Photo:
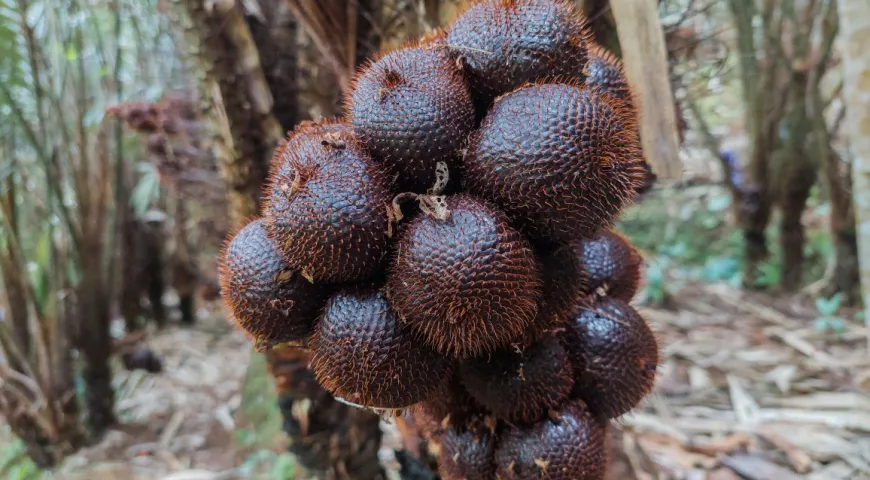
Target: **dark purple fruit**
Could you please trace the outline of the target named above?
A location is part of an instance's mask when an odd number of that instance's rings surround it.
[[[269,235],[276,243],[289,264],[311,281],[346,282],[364,280],[376,273],[386,252],[388,224],[387,207],[391,201],[386,174],[380,166],[371,160],[348,126],[340,124],[308,124],[302,125],[276,149],[269,180],[266,214]]]
[[[654,387],[659,352],[655,336],[639,313],[622,300],[604,297],[591,305],[579,309],[566,331],[564,339],[575,369],[575,382],[573,395],[582,399],[587,403],[591,412],[610,418],[615,418],[633,409]]]
[[[616,56],[599,45],[591,45],[588,50],[588,60],[584,69],[584,84],[591,87],[596,87],[610,94],[614,97],[632,104],[634,100],[628,83],[625,76],[622,63]]]
[[[470,191],[491,201],[503,209],[520,228],[539,243],[566,243],[591,236],[610,223],[635,194],[634,188],[642,179],[643,172],[637,163],[641,157],[633,113],[620,102],[597,90],[562,84],[538,84],[524,87],[502,97],[496,102],[471,140],[465,159],[464,181]]]
[[[572,246],[586,279],[586,292],[590,294],[602,294],[629,302],[636,294],[640,286],[642,274],[643,259],[640,254],[625,237],[609,229],[603,229],[591,239],[578,242]]]
[[[475,126],[474,109],[468,87],[446,49],[435,44],[410,47],[397,50],[373,61],[361,70],[355,81],[347,106],[353,128],[375,159],[382,161],[397,178],[403,189],[424,194],[435,183],[437,162],[445,162],[452,173],[460,160],[459,150],[463,147],[467,136]]]
[[[558,76],[576,77],[581,73],[586,62],[586,52],[589,39],[585,19],[571,2],[563,0],[487,0],[475,4],[461,15],[448,30],[447,43],[462,67],[463,73],[469,81],[479,106],[486,107],[498,96],[514,90],[527,82]]]
[[[484,202],[465,195],[446,197],[446,217],[423,213],[412,219],[398,242],[396,257],[388,276],[388,291],[392,304],[402,319],[429,344],[442,353],[462,358],[483,354],[508,345],[520,337],[535,318],[541,288],[540,271],[533,252],[521,235],[508,224],[505,216]]]
[[[549,409],[556,408],[570,395],[573,384],[573,370],[567,353],[556,337],[547,337],[524,349],[500,349],[487,356],[465,360],[460,366],[460,375],[466,388],[476,400],[489,409],[497,417],[512,423],[529,423],[540,419]]]
[[[446,381],[451,369],[449,361],[413,338],[411,332],[400,322],[382,293],[377,289],[348,288],[333,296],[329,301],[311,339],[312,358],[311,367],[323,387],[337,397],[354,404],[375,408],[403,408],[418,402],[432,394]]]
[[[251,222],[230,239],[224,248],[219,265],[221,294],[236,323],[257,340],[269,343],[298,342],[307,338],[318,313],[325,300],[322,288],[311,284],[286,264],[272,241],[267,238],[265,223],[261,218]]]
[[[478,422],[466,428],[457,430],[449,426],[441,439],[440,452],[438,461],[440,474],[444,480],[496,480],[495,473],[494,454],[496,442],[493,432],[485,425]]]
[[[618,99],[626,102],[626,105],[633,109],[637,103],[625,76],[622,63],[615,55],[598,45],[592,45],[589,49],[589,57],[584,72],[584,84],[590,87],[598,88]],[[644,171],[641,183],[636,189],[638,194],[646,193],[652,188],[657,178],[650,166],[645,160],[639,159],[638,164]]]
[[[495,456],[498,478],[505,480],[529,480],[536,479],[559,480],[604,480],[607,464],[607,453],[605,441],[606,425],[592,416],[580,400],[570,403],[566,403],[554,418],[546,418],[535,424],[524,427],[508,427],[501,434]]]
[[[466,428],[474,422],[481,421],[489,412],[474,399],[462,384],[459,373],[454,370],[450,377],[436,392],[424,399],[415,406],[415,415],[424,425],[424,433],[430,438],[440,442],[440,438],[445,432],[447,428],[460,429]]]

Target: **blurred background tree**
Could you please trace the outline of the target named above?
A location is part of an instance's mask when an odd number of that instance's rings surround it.
[[[161,363],[146,345],[183,327],[192,329],[217,295],[214,263],[225,235],[259,212],[260,195],[275,144],[300,121],[337,117],[355,69],[370,55],[448,23],[471,2],[464,0],[0,0],[0,153],[0,265],[3,289],[0,317],[0,410],[23,451],[41,468],[53,467],[117,426],[117,367],[158,371]],[[860,316],[847,306],[860,302],[859,267],[869,263],[855,218],[866,222],[867,132],[861,132],[865,54],[857,47],[866,36],[862,0],[660,0],[658,10],[666,46],[673,116],[680,143],[679,158],[665,159],[683,168],[681,181],[662,181],[619,225],[648,256],[644,304],[667,312],[684,308],[676,294],[697,281],[765,291],[759,302],[782,298],[810,306],[821,331],[813,348],[825,350]],[[378,478],[390,469],[378,451],[386,445],[406,477],[433,478],[412,421],[397,420],[398,439],[373,415],[336,402],[312,381],[304,351],[270,350],[247,371],[246,406],[273,383],[256,381],[270,371],[278,394],[256,408],[279,410],[298,465],[323,478]],[[588,17],[595,40],[630,60],[637,45],[621,45],[616,12],[608,0],[577,1]],[[624,479],[639,471],[636,447],[628,446]],[[829,320],[847,316],[845,325]]]

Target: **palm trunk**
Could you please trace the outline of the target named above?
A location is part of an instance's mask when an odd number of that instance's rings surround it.
[[[870,327],[870,194],[870,115],[870,111],[866,107],[870,102],[870,82],[866,81],[870,73],[870,51],[866,50],[867,42],[870,37],[870,4],[864,0],[839,0],[839,11],[843,45],[844,81],[844,102],[847,106],[847,119],[849,144],[853,159],[853,199],[855,206],[856,227],[862,298],[865,310],[865,321]]]
[[[779,179],[779,188],[782,216],[780,223],[780,241],[783,258],[781,266],[781,285],[785,291],[795,291],[801,284],[804,261],[805,230],[802,220],[812,186],[816,183],[817,167],[810,152],[811,125],[805,96],[809,89],[810,79],[807,71],[793,71],[790,77],[792,97],[789,102],[791,110],[785,122],[787,144],[780,150],[783,157],[780,161],[773,163],[778,167],[776,175]]]
[[[782,216],[780,226],[780,240],[783,257],[781,267],[781,285],[785,291],[794,291],[801,286],[804,261],[805,229],[802,222],[802,216],[807,204],[811,188],[815,182],[815,170],[808,157],[804,153],[799,153],[793,158],[787,159],[802,164],[794,165],[782,201]]]
[[[192,53],[205,76],[200,85],[217,85],[215,98],[219,99],[216,115],[226,121],[228,134],[223,137],[224,143],[235,145],[235,153],[221,160],[221,173],[230,190],[230,214],[234,224],[239,227],[257,213],[259,196],[273,149],[285,130],[291,129],[302,116],[299,107],[299,78],[295,28],[296,24],[282,0],[261,1],[263,16],[244,15],[240,5],[232,0],[219,1],[212,10],[205,9],[205,0],[176,0],[192,20],[192,25],[185,28],[186,38],[194,47]],[[284,416],[284,429],[301,466],[316,478],[373,480],[385,478],[377,454],[380,444],[379,416],[337,402],[317,384],[307,366],[307,353],[299,349],[267,352],[268,367],[274,377],[279,396],[279,405]]]
[[[84,403],[86,407],[88,425],[93,436],[100,437],[109,427],[117,422],[113,408],[114,402],[114,390],[111,382],[112,377],[109,359],[112,349],[112,344],[109,329],[110,315],[108,302],[103,301],[103,283],[95,269],[85,269],[78,292],[79,329],[77,346],[82,355],[83,362],[82,377],[86,386]]]
[[[269,351],[266,357],[271,374],[275,377],[278,390],[278,402],[284,421],[284,430],[291,440],[289,450],[296,455],[300,463],[311,477],[334,480],[374,480],[386,478],[377,456],[381,438],[378,415],[339,403],[317,384],[313,374],[308,368],[308,352],[300,349],[284,349]]]
[[[205,94],[214,93],[214,101],[222,106],[215,113],[225,121],[228,132],[218,126],[216,133],[222,137],[223,142],[216,142],[218,150],[223,150],[232,144],[232,153],[219,151],[217,156],[222,176],[229,184],[229,201],[232,218],[247,219],[257,215],[260,191],[266,176],[273,149],[284,133],[273,112],[273,96],[262,70],[258,50],[244,17],[241,5],[234,0],[209,1],[203,0],[174,0],[187,14],[190,23],[182,25],[199,70],[203,75],[199,82]],[[213,92],[208,87],[216,83],[217,91]]]
[[[848,171],[843,171],[841,158],[832,151],[826,155],[825,175],[828,188],[828,195],[831,206],[830,221],[830,228],[836,253],[834,271],[828,294],[839,292],[843,294],[844,300],[847,304],[856,304],[860,296],[859,291],[860,283],[858,263],[858,249],[855,225],[855,216],[851,198],[852,187],[851,182],[851,176]]]

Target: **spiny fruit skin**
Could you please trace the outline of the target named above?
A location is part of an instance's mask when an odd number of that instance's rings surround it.
[[[451,172],[455,171],[465,139],[475,126],[474,109],[469,89],[446,49],[438,45],[437,41],[429,45],[409,47],[394,51],[372,62],[360,72],[348,100],[350,120],[358,136],[377,160],[383,161],[392,173],[398,176],[399,184],[406,190],[424,194],[436,181],[435,169],[438,162],[446,162]]]
[[[464,162],[465,169],[464,182],[471,192],[491,201],[500,207],[535,241],[546,243],[568,243],[577,238],[589,237],[612,222],[614,218],[635,195],[634,189],[640,182],[643,173],[637,163],[641,157],[634,119],[630,111],[607,94],[594,89],[564,84],[537,84],[524,87],[502,97],[496,102],[471,140]]]
[[[412,219],[397,245],[397,252],[388,277],[388,293],[395,309],[414,331],[439,352],[461,358],[479,355],[509,344],[520,337],[535,317],[541,289],[539,266],[532,250],[521,234],[509,225],[504,215],[484,202],[466,195],[456,195],[445,198],[449,216],[444,220],[424,213]]]
[[[573,395],[582,399],[587,403],[591,412],[610,418],[615,418],[631,410],[650,392],[655,382],[659,351],[655,336],[641,315],[623,300],[605,297],[591,305],[580,308],[565,333],[565,341],[575,369],[575,383]]]
[[[543,284],[543,295],[540,310],[537,321],[537,331],[544,331],[562,327],[566,325],[581,296],[585,296],[588,290],[587,285],[588,277],[582,269],[577,255],[572,244],[559,246],[555,248],[539,251],[539,258],[541,259]]]
[[[583,72],[584,84],[599,88],[617,98],[631,103],[633,102],[632,93],[625,76],[622,63],[615,55],[598,45],[591,45],[588,50],[588,59]]]
[[[387,248],[388,221],[386,209],[391,199],[386,172],[369,157],[348,126],[341,124],[304,124],[276,149],[269,180],[266,214],[269,236],[275,241],[288,263],[311,280],[325,282],[348,282],[369,279],[379,269]]]
[[[626,103],[627,108],[636,109],[636,101],[625,76],[622,63],[615,55],[598,45],[591,45],[589,49],[589,58],[584,70],[583,83],[587,86],[597,88]],[[642,183],[635,188],[638,194],[646,193],[652,188],[657,178],[650,166],[644,159],[638,159],[638,166],[643,169]]]
[[[541,315],[547,316],[552,326],[564,326],[579,305],[592,301],[596,296],[605,295],[628,302],[634,297],[641,283],[641,269],[643,262],[641,255],[624,237],[610,229],[603,229],[590,239],[581,239],[545,252],[540,256],[543,268],[544,288]]]
[[[448,426],[441,440],[439,459],[439,470],[444,480],[495,480],[494,452],[496,443],[493,432],[485,425],[478,423],[467,428],[457,429]]]
[[[403,326],[382,293],[374,288],[350,287],[334,295],[329,301],[311,339],[312,358],[311,367],[321,385],[334,395],[355,404],[376,408],[403,408],[418,402],[438,389],[450,372],[449,361],[414,339],[410,331]]]
[[[593,417],[582,402],[575,401],[564,404],[558,415],[558,419],[546,418],[533,425],[524,427],[509,427],[501,432],[495,456],[498,478],[505,480],[526,480],[537,479],[560,480],[602,480],[605,474],[608,458],[605,441],[606,427],[604,423]]]
[[[448,31],[447,43],[461,64],[464,74],[469,80],[479,105],[485,108],[498,96],[514,90],[527,82],[555,76],[578,76],[586,63],[586,48],[589,36],[585,24],[585,19],[571,2],[564,0],[486,0],[476,4],[460,15]]]
[[[547,337],[521,351],[510,349],[501,349],[486,357],[469,359],[460,364],[460,374],[464,385],[476,400],[491,410],[495,416],[513,423],[531,423],[541,418],[549,409],[558,407],[570,394],[573,386],[573,370],[567,353],[556,337]]]
[[[467,428],[474,423],[479,421],[490,413],[472,397],[462,384],[459,373],[455,368],[449,379],[434,393],[423,400],[415,406],[415,417],[420,420],[422,429],[427,438],[439,442],[448,427],[459,430]]]
[[[638,290],[641,282],[641,268],[643,264],[643,259],[640,254],[630,243],[626,238],[610,229],[603,229],[591,239],[579,241],[572,246],[576,254],[580,267],[586,276],[586,292],[594,295],[598,289],[610,297],[629,302],[634,297]]]
[[[326,299],[322,287],[313,285],[288,266],[271,240],[267,238],[264,220],[258,219],[249,223],[228,241],[221,256],[219,271],[222,296],[234,319],[240,327],[258,340],[269,342],[297,342],[306,338],[310,332],[319,310]]]

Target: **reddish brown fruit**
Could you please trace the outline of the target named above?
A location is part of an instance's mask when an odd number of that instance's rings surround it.
[[[603,229],[593,238],[576,243],[572,246],[586,279],[586,291],[590,294],[602,294],[628,302],[634,297],[640,286],[642,274],[643,259],[640,254],[625,237],[609,229]]]
[[[424,213],[413,219],[398,242],[396,257],[388,277],[389,295],[394,308],[415,332],[440,352],[460,358],[483,354],[509,344],[520,337],[536,316],[541,287],[540,272],[533,252],[520,233],[509,226],[505,216],[484,202],[465,195],[446,197],[447,216],[440,218]]]
[[[622,103],[597,90],[562,84],[539,84],[524,87],[502,97],[496,102],[471,140],[465,159],[465,184],[472,192],[496,203],[532,238],[541,243],[568,243],[578,238],[588,237],[610,223],[635,194],[634,189],[641,181],[643,173],[637,162],[641,157],[633,115]]]
[[[598,88],[610,94],[617,99],[625,101],[628,107],[634,109],[636,101],[625,76],[622,63],[615,55],[598,45],[592,45],[589,49],[589,58],[584,71],[584,84],[590,87]],[[643,181],[636,189],[638,194],[645,193],[652,188],[657,178],[650,166],[646,161],[640,158],[638,164],[644,171]]]
[[[547,337],[521,351],[513,349],[501,349],[486,357],[469,359],[460,364],[460,375],[466,388],[477,401],[492,411],[495,416],[513,423],[530,423],[539,419],[550,409],[558,407],[570,394],[573,386],[573,370],[567,353],[556,337]]]
[[[633,96],[625,76],[622,63],[616,56],[599,45],[591,45],[588,50],[588,60],[583,71],[585,84],[591,87],[596,87],[618,99],[633,103]]]
[[[591,412],[610,418],[615,418],[633,409],[651,390],[655,382],[658,359],[658,346],[655,336],[641,315],[624,301],[605,297],[587,307],[580,308],[565,333],[565,342],[575,370],[575,383],[573,395],[585,400]]]
[[[539,253],[541,259],[544,287],[542,300],[535,333],[539,331],[551,330],[565,327],[580,298],[585,297],[588,290],[586,285],[587,277],[581,268],[578,256],[571,244],[561,246]]]
[[[436,42],[430,45],[405,48],[389,53],[366,66],[357,77],[347,102],[350,120],[356,133],[376,159],[384,162],[390,172],[398,176],[399,184],[406,190],[424,194],[436,181],[435,169],[438,162],[445,162],[453,172],[460,157],[459,151],[464,145],[467,136],[474,127],[474,109],[469,89],[448,52]]]
[[[485,425],[476,423],[466,428],[456,429],[448,427],[441,440],[441,448],[438,461],[440,474],[444,480],[495,480],[495,473],[494,454],[496,442],[493,432]]]
[[[479,106],[486,108],[499,95],[512,91],[527,82],[554,76],[576,76],[581,73],[586,62],[586,48],[589,36],[585,26],[585,19],[571,2],[564,0],[488,0],[477,3],[460,15],[448,31],[447,43],[462,66],[463,72],[471,85]]]
[[[606,295],[611,297],[629,301],[634,297],[640,285],[643,260],[639,252],[622,236],[609,229],[603,229],[590,239],[576,241],[547,252],[542,255],[542,261],[544,276],[544,295],[541,314],[546,316],[551,326],[562,326],[566,324],[575,310],[580,305],[591,301],[594,296]]]
[[[560,480],[604,480],[607,463],[607,453],[605,441],[606,426],[588,412],[582,402],[575,401],[564,405],[555,418],[546,418],[531,426],[525,427],[508,427],[501,434],[495,456],[498,478],[505,480],[528,480],[537,479]]]
[[[386,173],[370,159],[348,126],[340,124],[308,124],[302,125],[276,149],[271,170],[266,212],[269,236],[275,241],[288,263],[310,280],[328,282],[347,282],[367,279],[376,273],[386,252],[388,224],[386,209],[391,200]]]
[[[311,339],[312,358],[311,367],[320,383],[332,394],[351,403],[374,408],[403,408],[418,402],[434,392],[442,385],[450,371],[449,361],[414,339],[410,331],[401,324],[383,294],[376,289],[348,288],[333,296],[329,301]]]
[[[415,406],[415,416],[420,419],[424,433],[428,438],[440,442],[440,438],[445,432],[447,428],[460,429],[466,428],[474,422],[480,421],[490,413],[472,397],[462,384],[458,372],[454,371],[448,380],[434,393]]]
[[[305,339],[310,332],[315,319],[325,300],[322,288],[308,282],[286,264],[272,241],[267,238],[265,222],[258,218],[247,225],[228,241],[221,256],[219,267],[221,294],[236,323],[257,340],[268,343],[297,342]]]

